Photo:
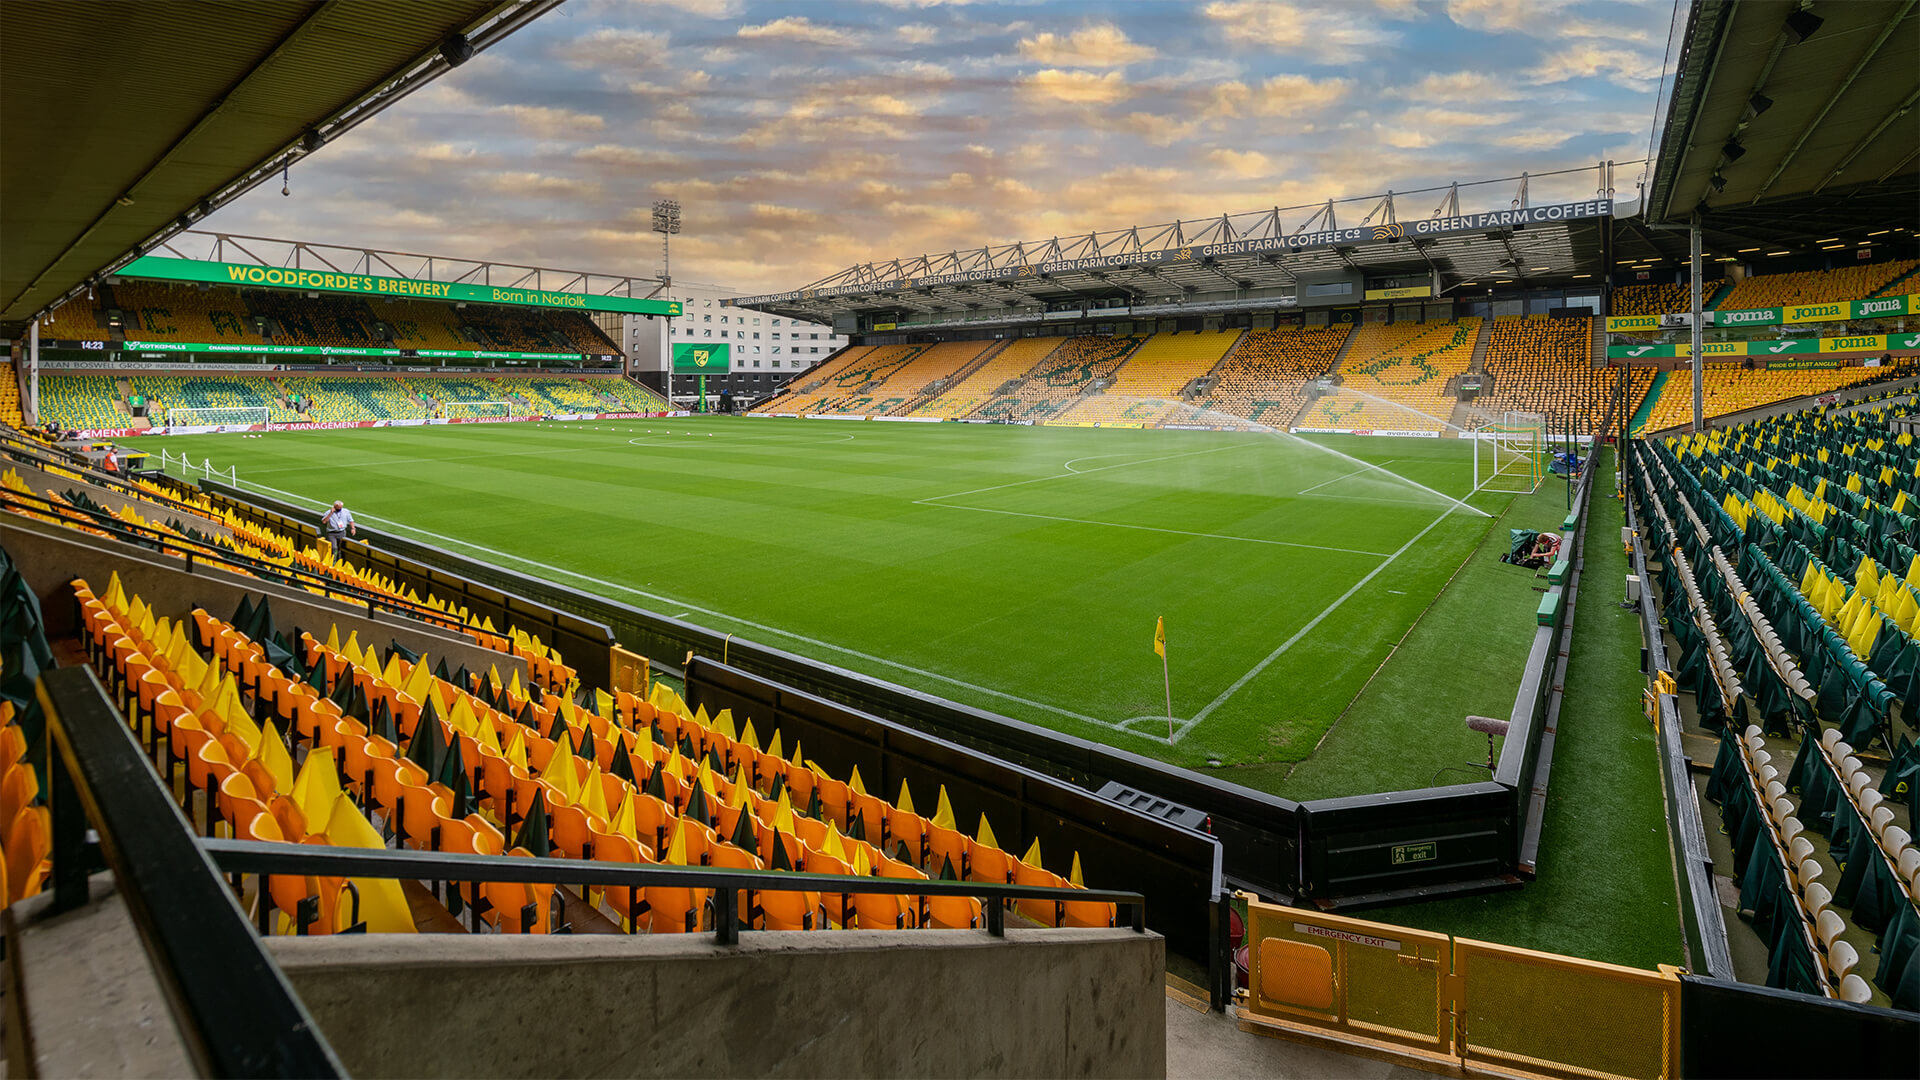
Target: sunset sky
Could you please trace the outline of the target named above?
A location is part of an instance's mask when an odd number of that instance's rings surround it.
[[[1013,3],[904,0],[802,4],[733,0],[573,0],[293,169],[290,197],[267,184],[207,220],[211,230],[649,276],[659,274],[659,238],[649,231],[650,203],[666,195],[684,203],[685,232],[674,241],[674,276],[759,292],[798,287],[859,262],[1172,220],[1645,157],[1674,5],[1566,0],[1212,0],[1200,3]],[[1591,198],[1590,179],[1560,191],[1545,183],[1535,197]],[[1399,206],[1403,217],[1430,214],[1438,197],[1423,194]],[[1632,198],[1638,164],[1618,176],[1619,198]]]

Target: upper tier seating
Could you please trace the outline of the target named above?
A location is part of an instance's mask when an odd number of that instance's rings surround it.
[[[1109,379],[1146,339],[1142,337],[1116,337],[1105,335],[1084,335],[1069,338],[1032,368],[1010,392],[996,397],[980,408],[975,415],[1004,420],[1044,420],[1058,416],[1079,395],[1098,380]]]
[[[401,348],[447,350],[474,350],[479,345],[461,333],[457,319],[458,311],[441,304],[412,299],[383,299],[368,305],[375,319],[387,325],[393,334],[393,346]]]
[[[1307,382],[1326,373],[1349,333],[1348,325],[1319,328],[1288,327],[1250,332],[1217,373],[1217,380],[1205,402],[1206,407],[1272,427],[1289,427],[1305,402]]]
[[[122,313],[124,339],[200,343],[264,343],[251,320],[247,302],[240,293],[229,289],[211,288],[204,290],[188,285],[125,279],[113,287],[113,296]]]
[[[100,308],[92,298],[83,295],[74,297],[53,310],[41,323],[40,336],[43,341],[110,341],[109,329],[102,325]]]
[[[908,415],[954,418],[967,416],[990,399],[1000,386],[1030,370],[1061,345],[1066,339],[1055,337],[1030,337],[1013,340],[974,371],[936,396],[912,408]]]
[[[1691,303],[1688,285],[1677,283],[1654,284],[1626,286],[1615,289],[1612,296],[1612,315],[1617,316],[1656,315],[1685,311]],[[1713,294],[1713,288],[1707,288],[1703,303]]]
[[[1891,260],[1822,271],[1807,271],[1751,276],[1736,285],[1714,306],[1719,310],[1739,310],[1825,303],[1863,299],[1894,280],[1913,271],[1918,263],[1914,260]]]
[[[1456,321],[1374,324],[1357,329],[1339,371],[1343,391],[1323,396],[1301,417],[1300,427],[1363,430],[1440,431],[1446,427],[1457,399],[1447,383],[1469,367],[1481,320],[1471,316]]]
[[[1235,330],[1183,333],[1156,333],[1144,342],[1117,371],[1111,384],[1098,393],[1075,404],[1061,419],[1071,422],[1139,423],[1154,427],[1182,406],[1177,400],[1186,385],[1209,372],[1242,337],[1243,331]]]

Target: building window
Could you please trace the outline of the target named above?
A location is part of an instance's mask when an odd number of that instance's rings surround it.
[[[712,314],[707,314],[703,316],[703,321],[708,322],[712,322]]]
[[[720,333],[720,337],[724,339],[729,336],[729,331],[723,329]]]
[[[710,328],[705,331],[705,336],[709,338],[713,336],[713,332]]]
[[[770,339],[776,341],[780,340],[780,335],[778,332],[770,333]]]
[[[729,316],[723,314],[720,318],[720,322],[724,324],[729,322]]]
[[[761,337],[760,332],[756,331],[751,333],[754,340],[757,340]]]

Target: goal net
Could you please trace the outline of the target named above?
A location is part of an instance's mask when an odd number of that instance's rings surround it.
[[[446,419],[463,418],[504,418],[512,414],[510,402],[495,400],[493,401],[445,401],[442,406],[442,414]]]
[[[1530,493],[1536,490],[1544,478],[1547,462],[1545,418],[1537,414],[1509,412],[1487,419],[1468,433],[1474,444],[1474,491]]]
[[[167,409],[167,422],[169,427],[212,427],[234,430],[243,430],[270,425],[270,408],[261,407],[192,408],[181,407]]]

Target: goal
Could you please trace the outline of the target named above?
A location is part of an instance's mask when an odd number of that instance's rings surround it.
[[[167,422],[169,427],[214,427],[226,430],[249,430],[256,427],[270,428],[270,409],[265,407],[196,408],[177,407],[167,409]]]
[[[495,400],[491,401],[445,401],[442,406],[442,414],[446,419],[463,418],[504,418],[511,415],[511,404],[506,401]]]
[[[1546,437],[1544,417],[1537,414],[1508,412],[1490,419],[1467,433],[1474,445],[1474,490],[1519,493],[1531,493],[1540,486],[1546,471]]]

